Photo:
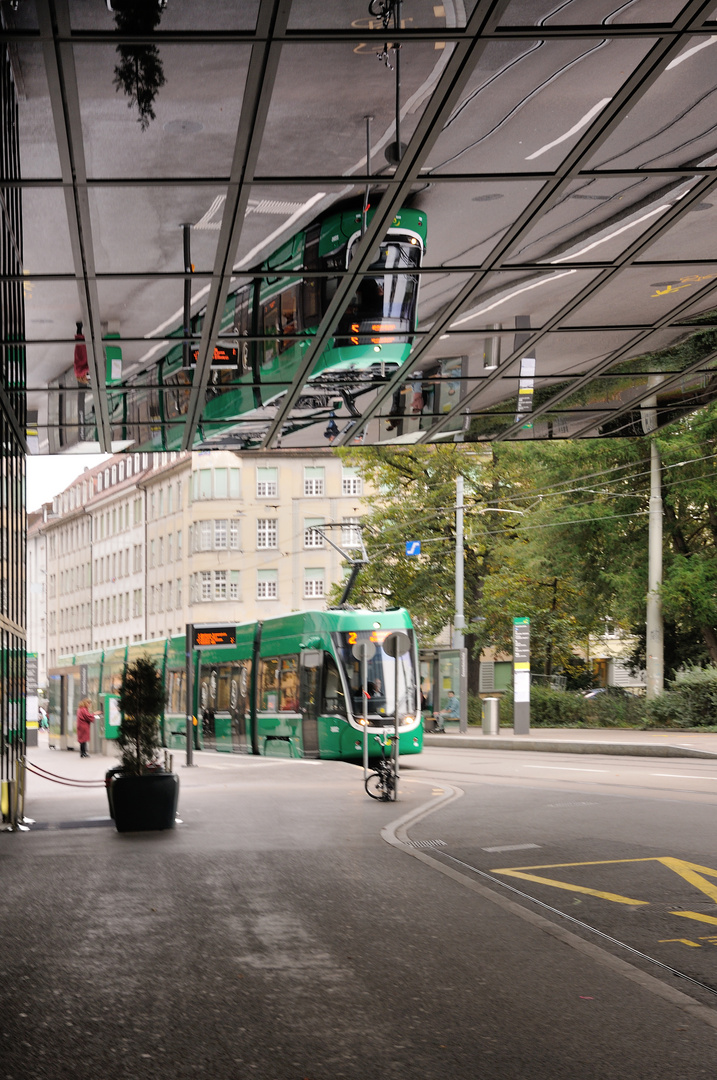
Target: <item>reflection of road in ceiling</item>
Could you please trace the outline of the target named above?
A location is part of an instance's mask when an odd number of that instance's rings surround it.
[[[649,0],[582,2],[403,3],[401,26],[389,1],[386,28],[364,3],[262,0],[250,5],[217,5],[201,16],[187,0],[148,6],[152,24],[135,27],[117,4],[89,6],[69,0],[27,0],[21,5],[0,4],[2,45],[16,93],[20,168],[12,183],[24,207],[23,265],[28,372],[27,402],[38,450],[286,446],[637,433],[651,370],[664,382],[657,418],[662,423],[711,399],[713,383],[709,321],[717,280],[714,252],[717,141],[714,126],[716,24],[705,1],[676,2],[661,14]],[[396,221],[410,210],[422,215],[428,238],[419,263],[389,263],[375,273],[378,245],[411,243]],[[129,55],[155,74],[151,98],[137,105],[126,73],[115,87],[116,70]],[[78,387],[73,368],[74,326],[83,322],[91,385]],[[348,235],[333,247],[321,228],[358,209],[355,244]],[[384,305],[362,318],[362,295],[374,281]],[[414,298],[399,311],[399,292]]]

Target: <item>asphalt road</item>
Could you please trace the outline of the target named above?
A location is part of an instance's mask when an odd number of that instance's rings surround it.
[[[713,814],[712,763],[617,760],[435,749],[404,765],[399,804],[381,804],[365,797],[360,768],[346,764],[197,755],[197,769],[181,769],[180,824],[170,833],[119,836],[110,825],[102,789],[77,790],[30,778],[27,813],[37,820],[31,831],[0,836],[4,931],[0,943],[3,1080],[214,1076],[323,1080],[371,1075],[419,1078],[519,1077],[690,1078],[712,1076],[717,1029],[716,997],[549,910],[557,907],[706,983],[710,979],[711,925],[670,912],[712,913],[716,899],[704,890],[717,873],[715,841],[705,826]],[[64,777],[101,777],[109,759],[84,760],[39,748],[32,758]],[[570,888],[510,876],[506,871],[525,866]],[[598,866],[545,867],[566,862]]]

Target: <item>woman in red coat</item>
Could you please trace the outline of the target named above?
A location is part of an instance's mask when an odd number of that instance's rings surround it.
[[[90,734],[91,730],[90,725],[95,721],[95,715],[89,711],[91,700],[90,698],[83,698],[79,703],[76,718],[76,723],[77,737],[80,747],[80,757],[90,757],[87,749],[90,738]]]

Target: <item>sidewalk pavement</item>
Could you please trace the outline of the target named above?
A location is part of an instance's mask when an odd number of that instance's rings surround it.
[[[483,735],[480,727],[473,727],[465,734],[448,732],[424,735],[424,744],[431,747],[440,745],[455,748],[535,751],[564,753],[672,757],[717,758],[717,733],[703,733],[671,731],[649,731],[614,729],[533,728],[529,735],[515,735],[510,728],[502,729],[498,736]]]

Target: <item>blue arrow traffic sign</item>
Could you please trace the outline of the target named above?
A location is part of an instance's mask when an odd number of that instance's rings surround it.
[[[416,556],[421,554],[421,541],[405,541],[405,552],[406,556]]]

